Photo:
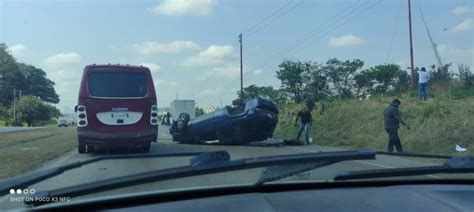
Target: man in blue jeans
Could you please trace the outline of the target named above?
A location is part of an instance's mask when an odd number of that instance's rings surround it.
[[[426,70],[425,67],[422,67],[420,71],[417,71],[419,79],[418,87],[419,89],[419,96],[420,100],[425,101],[427,100],[427,90],[426,92],[427,83],[429,79],[429,74]]]
[[[301,122],[296,135],[295,141],[298,143],[300,142],[299,140],[302,132],[304,131],[305,140],[304,144],[307,145],[309,145],[309,129],[312,123],[312,118],[311,113],[306,106],[298,112],[295,122],[295,126],[296,126],[299,118],[301,118]]]

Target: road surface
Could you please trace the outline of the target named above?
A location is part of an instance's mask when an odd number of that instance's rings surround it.
[[[11,132],[22,131],[31,130],[42,129],[45,127],[0,127],[0,133]]]
[[[29,189],[35,189],[35,191],[47,190],[110,178],[110,177],[123,176],[135,173],[187,165],[189,164],[190,157],[180,157],[178,158],[143,159],[110,160],[86,165],[78,169],[67,171],[62,174],[29,186]],[[315,145],[301,146],[286,146],[280,147],[259,145],[263,143],[241,146],[199,145],[186,145],[172,142],[168,133],[168,128],[160,125],[158,143],[153,143],[151,153],[167,153],[197,151],[209,151],[224,150],[228,151],[232,159],[277,155],[304,153],[341,150],[341,149]],[[100,196],[148,191],[215,185],[223,185],[249,183],[257,182],[263,169],[252,169],[211,175],[192,177],[129,187],[78,197],[72,199],[93,198]],[[423,162],[388,156],[377,156],[377,160],[351,161],[344,162],[325,167],[295,176],[286,180],[307,180],[324,181],[332,178],[341,171],[374,169],[400,167],[433,165]],[[96,157],[98,154],[79,154],[75,150],[45,164],[41,169],[47,168]],[[22,203],[12,200],[10,194],[0,197],[0,210],[22,207]],[[429,178],[442,178],[442,175],[428,175]],[[264,143],[277,142],[269,140]]]

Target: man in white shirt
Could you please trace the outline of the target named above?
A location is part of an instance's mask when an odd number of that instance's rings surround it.
[[[426,91],[427,83],[429,79],[429,74],[426,70],[425,67],[422,67],[420,71],[416,71],[418,72],[419,84],[418,82],[419,96],[420,100],[427,100],[427,93]]]

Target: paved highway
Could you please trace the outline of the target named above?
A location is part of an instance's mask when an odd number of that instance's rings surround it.
[[[180,157],[176,158],[144,159],[109,160],[86,165],[78,169],[71,170],[59,175],[35,184],[28,188],[38,191],[58,188],[120,176],[147,171],[186,165],[189,164],[190,157]],[[225,150],[229,152],[232,159],[236,159],[265,156],[341,150],[341,149],[315,145],[301,146],[287,146],[279,147],[261,145],[279,142],[274,140],[270,140],[260,143],[243,146],[197,145],[191,145],[179,144],[171,141],[167,127],[160,126],[158,143],[153,143],[151,153],[167,153],[197,151],[208,151]],[[100,196],[138,192],[142,191],[159,190],[216,185],[250,183],[257,182],[263,169],[250,169],[252,170],[237,171],[204,176],[199,176],[165,181],[157,183],[134,186],[84,196],[79,198],[92,198]],[[325,167],[292,177],[287,180],[309,180],[324,181],[333,177],[341,171],[374,169],[400,167],[433,165],[427,163],[389,156],[377,156],[377,160],[351,161],[344,162]],[[59,158],[45,164],[41,169],[57,166],[95,157],[98,154],[79,154],[74,150]],[[23,206],[20,202],[10,200],[11,195],[0,197],[0,210]],[[429,175],[428,178],[442,178],[442,175]],[[76,197],[72,199],[80,199]]]

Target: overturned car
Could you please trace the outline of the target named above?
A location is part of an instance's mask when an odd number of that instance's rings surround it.
[[[218,140],[222,144],[241,144],[264,140],[272,136],[278,121],[278,110],[275,104],[270,100],[260,98],[256,98],[243,103],[235,103],[231,106],[227,106],[211,113],[205,114],[190,120],[189,114],[183,113],[178,117],[178,120],[174,121],[170,129],[173,140],[181,143],[194,144],[204,143],[206,141]]]

